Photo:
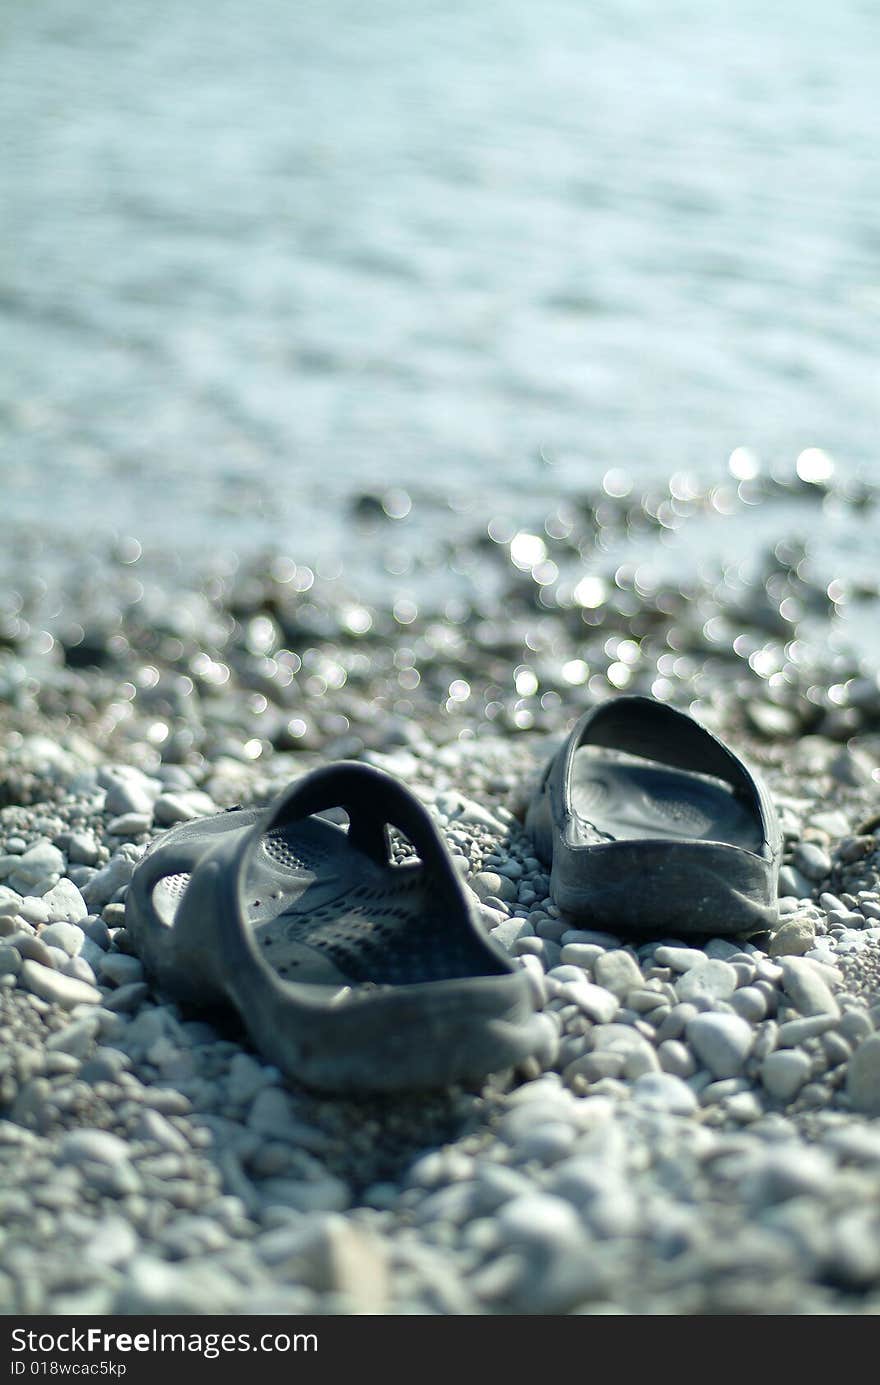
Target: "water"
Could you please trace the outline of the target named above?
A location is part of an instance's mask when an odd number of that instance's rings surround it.
[[[305,560],[379,566],[385,537],[355,537],[346,515],[352,495],[398,486],[415,502],[394,543],[415,552],[499,513],[525,523],[619,467],[647,486],[682,470],[720,479],[734,447],[751,447],[767,466],[791,467],[804,447],[826,448],[840,474],[872,474],[880,417],[880,175],[876,138],[876,71],[880,10],[867,1],[719,4],[700,0],[513,3],[245,0],[115,0],[6,0],[0,20],[0,199],[4,248],[0,256],[2,481],[6,522],[20,538],[39,527],[58,545],[114,530],[199,562],[221,549],[277,544]],[[732,548],[751,541],[749,523],[725,528]]]

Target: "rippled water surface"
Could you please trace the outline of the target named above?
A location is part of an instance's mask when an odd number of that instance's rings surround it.
[[[54,544],[112,528],[195,557],[272,542],[311,562],[351,548],[374,563],[386,529],[364,538],[347,520],[353,495],[405,490],[396,544],[411,550],[502,513],[524,523],[621,468],[643,486],[683,470],[720,479],[734,447],[751,447],[764,465],[790,469],[805,447],[826,449],[840,474],[872,474],[880,415],[880,170],[876,134],[880,9],[868,2],[708,5],[704,0],[460,4],[273,0],[114,0],[6,0],[0,24],[2,422],[4,507],[20,537],[38,525]],[[752,520],[708,529],[731,548],[751,541]],[[827,532],[839,555],[853,542],[847,526]]]

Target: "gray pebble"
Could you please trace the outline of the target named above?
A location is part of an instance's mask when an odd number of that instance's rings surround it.
[[[47,923],[49,919],[49,909],[44,899],[31,895],[26,895],[20,900],[19,915],[29,923],[34,925]]]
[[[795,868],[810,881],[815,882],[821,881],[829,875],[832,865],[831,859],[827,852],[813,842],[800,842],[795,849],[793,857],[793,863]]]
[[[737,988],[738,980],[736,971],[730,963],[721,960],[704,958],[702,962],[688,969],[675,984],[675,992],[680,1002],[698,1003],[703,999],[711,1004],[728,999]]]
[[[96,978],[94,970],[87,960],[81,954],[76,956],[66,958],[58,968],[64,974],[92,985],[96,985]]]
[[[149,832],[152,824],[152,813],[142,813],[130,812],[118,816],[110,820],[107,826],[108,835],[129,839],[137,837]]]
[[[106,789],[105,811],[112,816],[131,814],[143,815],[152,820],[153,806],[159,786],[134,768],[126,766],[108,766],[99,771],[98,783]]]
[[[667,1112],[673,1115],[688,1116],[697,1108],[697,1097],[680,1077],[668,1071],[658,1072],[649,1071],[642,1074],[633,1082],[632,1093],[633,1100],[648,1109]]]
[[[614,1020],[620,1008],[620,1003],[616,995],[603,987],[584,980],[563,983],[562,996],[575,1005],[591,1019],[600,1024],[607,1024]]]
[[[74,923],[61,921],[48,924],[40,932],[40,939],[44,944],[62,949],[68,957],[76,956],[80,951],[85,940],[85,935],[82,929]]]
[[[676,1039],[685,1033],[687,1024],[699,1013],[697,1007],[689,1003],[681,1003],[672,1007],[670,1013],[661,1023],[657,1031],[656,1037],[658,1042],[662,1042],[668,1039]]]
[[[155,800],[154,811],[155,822],[161,826],[169,826],[179,822],[190,821],[200,817],[212,815],[217,811],[216,806],[208,796],[196,790],[173,793],[163,793]]]
[[[95,865],[99,858],[99,845],[91,832],[75,832],[70,835],[68,846],[68,858],[71,863],[89,866]]]
[[[860,1044],[849,1060],[846,1086],[847,1094],[854,1109],[870,1116],[880,1116],[880,1034],[873,1034]]]
[[[799,901],[810,897],[812,888],[810,880],[791,865],[785,865],[779,871],[779,892],[781,896],[791,896]]]
[[[839,1007],[828,986],[809,959],[788,957],[782,960],[782,982],[785,992],[800,1013],[805,1016],[820,1014],[826,1014],[837,1018],[839,1014]]]
[[[767,999],[760,989],[753,986],[745,986],[736,991],[730,998],[730,1004],[733,1011],[750,1024],[757,1024],[767,1016]]]
[[[595,944],[567,943],[562,947],[561,960],[563,964],[575,965],[586,970],[591,970],[597,959],[604,953],[605,949]]]
[[[481,901],[493,898],[510,903],[516,900],[517,894],[516,887],[512,881],[495,872],[478,872],[470,881],[470,887]]]
[[[688,1023],[686,1030],[687,1042],[693,1047],[702,1063],[709,1069],[716,1078],[725,1078],[735,1076],[741,1072],[754,1040],[754,1032],[744,1020],[735,1014],[709,1012],[697,1016]]]
[[[166,1117],[156,1110],[147,1108],[143,1110],[135,1128],[135,1133],[139,1138],[158,1144],[163,1148],[178,1153],[186,1153],[190,1147],[186,1139]]]
[[[599,985],[622,1000],[628,991],[643,984],[643,978],[637,962],[629,953],[623,950],[608,951],[596,958],[593,967],[593,973],[596,981]]]
[[[128,1146],[124,1140],[105,1130],[84,1127],[64,1134],[59,1145],[58,1158],[60,1163],[68,1163],[79,1164],[85,1161],[94,1161],[112,1164],[128,1158]]]
[[[701,950],[682,946],[660,945],[655,949],[654,958],[658,965],[670,967],[675,972],[684,973],[696,966],[703,965],[707,959],[706,954]]]
[[[660,1043],[657,1050],[659,1062],[663,1071],[674,1075],[680,1078],[687,1078],[693,1075],[696,1069],[694,1059],[686,1045],[675,1039],[669,1039]]]
[[[839,1026],[840,1033],[852,1044],[857,1044],[871,1035],[874,1031],[874,1024],[866,1011],[853,1008],[845,1011],[840,1021]]]
[[[772,1097],[784,1102],[790,1101],[809,1078],[811,1074],[811,1062],[807,1054],[796,1048],[776,1050],[764,1059],[761,1069],[761,1079],[765,1088]]]
[[[68,1009],[80,1004],[98,1004],[101,1000],[101,993],[97,988],[87,983],[54,971],[32,960],[28,960],[22,963],[21,980],[25,987],[39,997]]]
[[[813,921],[802,915],[787,919],[773,935],[769,945],[769,953],[771,957],[776,957],[789,955],[800,956],[807,952],[815,945],[816,933]]]
[[[49,876],[63,874],[66,865],[63,853],[46,839],[37,842],[16,860],[15,875],[25,881],[37,882]]]

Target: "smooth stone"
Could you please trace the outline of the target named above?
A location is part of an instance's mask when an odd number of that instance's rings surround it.
[[[80,1004],[97,1004],[102,1000],[101,993],[97,988],[77,979],[50,969],[31,959],[22,963],[21,979],[26,988],[39,997],[68,1009]]]
[[[808,899],[811,895],[812,889],[811,882],[799,871],[792,866],[786,865],[780,869],[778,887],[780,896],[792,896],[797,900]]]
[[[6,886],[0,886],[0,917],[15,916],[19,915],[23,900],[22,896],[17,892],[10,889]]]
[[[767,1000],[763,992],[756,987],[749,985],[738,989],[730,998],[730,1005],[733,1011],[750,1024],[757,1024],[767,1016]]]
[[[152,825],[152,814],[129,812],[111,819],[107,826],[107,831],[109,835],[127,839],[133,838],[147,833]]]
[[[591,970],[597,959],[604,953],[605,949],[595,944],[569,943],[563,945],[560,959],[562,963],[576,966],[586,971]]]
[[[683,946],[659,945],[654,952],[654,960],[657,965],[670,967],[673,971],[681,974],[689,971],[693,968],[705,964],[707,957],[705,951]]]
[[[787,1021],[780,1025],[777,1032],[776,1040],[779,1047],[794,1047],[809,1039],[823,1034],[832,1028],[835,1023],[835,1016],[828,1014],[820,1014]]]
[[[735,968],[728,962],[722,960],[705,958],[688,970],[675,984],[674,988],[679,1002],[698,1003],[701,999],[711,1003],[727,1000],[737,988],[738,978]]]
[[[732,1119],[743,1125],[752,1123],[760,1119],[764,1113],[764,1109],[758,1096],[753,1091],[744,1091],[728,1097],[723,1103],[724,1112]]]
[[[628,991],[645,983],[638,964],[631,954],[623,950],[608,951],[596,958],[593,968],[593,974],[598,985],[614,994],[619,999],[623,999]]]
[[[801,1050],[796,1048],[775,1050],[764,1059],[761,1068],[761,1080],[768,1093],[776,1099],[786,1102],[792,1099],[811,1076],[812,1066],[808,1055]]]
[[[67,958],[58,969],[68,976],[86,982],[90,985],[95,985],[97,980],[94,970],[85,957],[80,954],[75,956]]]
[[[770,957],[801,956],[815,946],[816,935],[814,923],[809,919],[801,916],[786,920],[771,938],[768,949]]]
[[[83,1249],[84,1256],[90,1263],[108,1267],[123,1266],[129,1262],[137,1250],[139,1243],[136,1231],[123,1217],[110,1215],[95,1224]]]
[[[107,766],[99,771],[98,782],[106,791],[104,811],[113,817],[131,813],[144,815],[152,819],[153,805],[160,787],[156,781],[151,781],[142,773],[133,767],[125,766]]]
[[[649,1110],[665,1111],[673,1115],[688,1116],[697,1108],[697,1098],[693,1092],[680,1077],[667,1071],[657,1072],[648,1071],[637,1077],[632,1086],[632,1099]]]
[[[585,1078],[589,1084],[608,1077],[615,1078],[623,1074],[626,1058],[626,1054],[609,1050],[600,1051],[583,1053],[566,1064],[564,1072],[564,1080],[570,1084],[574,1078],[579,1076]]]
[[[880,1115],[880,1034],[871,1034],[854,1052],[848,1063],[846,1087],[847,1094],[853,1107],[863,1114],[874,1116]]]
[[[40,940],[46,945],[59,948],[69,957],[73,957],[79,954],[85,940],[85,935],[82,929],[72,922],[58,921],[46,925],[40,932]]]
[[[522,938],[534,937],[532,926],[528,921],[517,917],[509,918],[502,916],[503,921],[495,925],[492,930],[492,937],[508,950],[513,949],[514,945]]]
[[[678,1039],[685,1033],[687,1024],[692,1019],[699,1013],[696,1007],[689,1003],[679,1003],[672,1007],[669,1013],[662,1021],[657,1030],[656,1037],[658,1042],[661,1043],[668,1039]]]
[[[91,866],[95,865],[99,858],[100,853],[99,846],[93,834],[89,832],[75,832],[70,835],[68,846],[68,859],[70,863]]]
[[[187,1153],[190,1147],[186,1139],[168,1119],[158,1111],[148,1108],[143,1110],[135,1127],[135,1134],[141,1139],[153,1142],[168,1150],[178,1153]]]
[[[819,902],[826,914],[832,914],[836,913],[843,914],[847,912],[846,907],[838,896],[828,891],[820,893]]]
[[[58,1162],[79,1164],[86,1161],[92,1161],[113,1164],[129,1158],[129,1147],[125,1141],[110,1132],[95,1128],[80,1128],[64,1134],[59,1145]]]
[[[496,1217],[499,1235],[504,1244],[523,1245],[532,1248],[551,1248],[561,1251],[574,1248],[581,1241],[583,1233],[579,1217],[570,1203],[555,1195],[539,1192],[531,1192],[512,1199],[502,1206]]]
[[[658,1058],[663,1071],[682,1079],[692,1076],[696,1070],[696,1065],[693,1057],[686,1045],[675,1039],[667,1039],[660,1043],[657,1050]]]
[[[84,898],[91,909],[97,912],[110,902],[121,888],[129,884],[134,867],[134,862],[130,857],[123,854],[119,852],[102,869],[98,870],[82,891]]]
[[[22,958],[31,960],[51,969],[54,969],[53,949],[41,941],[35,934],[23,930],[7,936],[8,945],[16,948]]]
[[[739,1075],[750,1052],[754,1041],[754,1032],[745,1020],[734,1014],[707,1012],[697,1016],[689,1021],[686,1031],[687,1040],[701,1061],[716,1078],[727,1078]]]
[[[0,943],[0,976],[5,975],[17,976],[21,970],[22,964],[21,954],[16,948],[5,943]]]
[[[810,881],[815,883],[827,878],[831,871],[832,865],[831,856],[814,842],[799,842],[793,854],[793,866]]]
[[[608,1024],[614,1019],[620,1008],[620,1003],[616,995],[603,987],[584,980],[564,983],[561,993],[563,998],[574,1004],[591,1019],[600,1024]]]
[[[38,842],[16,860],[16,875],[23,879],[36,882],[48,876],[63,874],[66,863],[63,853],[46,839]]]
[[[622,1054],[624,1058],[624,1075],[633,1080],[644,1072],[659,1070],[659,1061],[656,1053],[651,1044],[635,1029],[628,1025],[612,1023],[598,1026],[593,1031],[593,1052],[608,1050]]]
[[[517,890],[513,881],[495,872],[482,871],[474,875],[470,882],[470,888],[481,901],[493,898],[509,903],[514,901],[517,896]]]
[[[844,1012],[838,1027],[842,1036],[855,1045],[859,1044],[874,1032],[874,1024],[866,1011],[858,1009],[850,1009]]]
[[[41,898],[47,909],[50,923],[64,921],[74,924],[80,924],[88,915],[88,908],[80,891],[70,879],[63,878]]]
[[[101,951],[109,950],[112,940],[106,921],[97,916],[90,916],[81,925],[89,940],[97,946]]]
[[[827,984],[818,971],[815,964],[805,958],[787,957],[781,961],[783,989],[796,1008],[802,1015],[827,1014],[837,1018],[839,1014],[839,1007]]]
[[[49,909],[44,899],[33,895],[29,895],[22,898],[19,910],[20,915],[27,922],[34,925],[49,923]]]
[[[200,817],[212,815],[217,812],[217,807],[208,796],[196,790],[173,793],[162,793],[156,799],[153,812],[156,825],[169,826],[180,822],[191,821]]]

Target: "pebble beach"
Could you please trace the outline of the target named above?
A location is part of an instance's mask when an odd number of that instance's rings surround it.
[[[708,7],[695,0],[482,5],[217,0],[210,8],[157,0],[30,0],[3,23],[0,189],[10,253],[0,258],[0,509],[0,1312],[4,1315],[875,1315],[880,1309],[880,494],[876,478],[878,287],[875,8],[863,4]],[[125,920],[134,865],[161,832],[237,805],[265,805],[299,776],[342,757],[382,766],[420,795],[443,834],[485,928],[527,973],[543,1039],[535,1057],[476,1086],[359,1100],[327,1096],[283,1076],[251,1045],[239,1014],[178,1006],[147,975]],[[561,915],[523,823],[537,775],[582,712],[622,693],[644,693],[692,713],[763,775],[785,838],[777,927],[750,937],[686,932],[662,937],[594,931]]]
[[[708,510],[789,512],[793,496],[823,512],[873,513],[873,493],[802,481],[794,471],[787,482],[755,479],[682,497],[593,494],[512,535],[489,524],[461,543],[456,566],[471,575],[441,606],[365,603],[281,553],[171,593],[128,545],[107,556],[100,602],[91,571],[70,570],[62,603],[45,583],[5,607],[0,732],[0,1303],[7,1314],[561,1314],[875,1313],[880,1305],[880,783],[880,680],[864,654],[847,649],[847,603],[876,601],[876,593],[816,577],[796,538],[779,541],[748,575],[742,565],[684,581],[657,581],[643,562],[607,568],[584,554],[643,552],[650,532],[705,526]],[[544,1028],[544,1049],[522,1069],[493,1075],[482,1087],[352,1101],[289,1084],[249,1046],[236,1016],[182,1010],[153,988],[125,932],[125,894],[135,862],[158,831],[238,803],[263,803],[305,770],[340,756],[363,758],[404,778],[430,807],[494,937],[527,969]],[[621,937],[574,927],[560,915],[522,825],[523,808],[545,757],[580,710],[626,687],[687,707],[748,757],[770,784],[786,836],[778,930],[750,938]],[[381,495],[353,504],[350,525],[397,525]]]

